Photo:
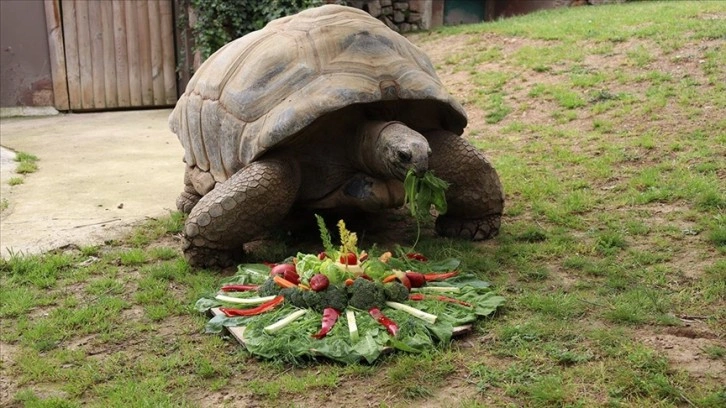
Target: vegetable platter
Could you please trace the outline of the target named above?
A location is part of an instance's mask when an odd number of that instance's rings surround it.
[[[428,260],[424,255],[399,248],[394,252],[376,254],[358,250],[356,234],[347,230],[342,219],[338,224],[341,246],[334,246],[322,218],[317,217],[324,248],[319,254],[300,254],[279,264],[242,264],[236,274],[223,280],[219,291],[199,299],[195,305],[198,311],[212,315],[205,328],[207,333],[220,333],[225,329],[253,355],[265,359],[296,363],[314,358],[325,357],[342,363],[373,362],[389,350],[416,353],[450,342],[453,337],[468,332],[476,320],[493,314],[504,302],[504,298],[495,294],[488,283],[471,274],[459,271],[460,261],[456,259]]]

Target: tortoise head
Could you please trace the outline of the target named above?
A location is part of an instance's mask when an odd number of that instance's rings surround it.
[[[409,169],[413,169],[417,176],[422,176],[424,172],[428,170],[428,164],[429,158],[432,152],[428,142],[424,136],[408,127],[404,124],[399,122],[388,122],[380,131],[376,145],[376,152],[381,163],[385,167],[386,173],[402,181],[404,180]]]

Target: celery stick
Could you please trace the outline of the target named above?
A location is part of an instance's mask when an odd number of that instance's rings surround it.
[[[257,297],[247,298],[242,298],[230,296],[222,295],[216,295],[215,299],[225,302],[243,304],[251,305],[260,304],[270,301],[276,298],[276,296]]]
[[[355,343],[359,340],[359,335],[356,321],[355,314],[353,310],[346,310],[346,315],[349,328],[349,332],[351,341]]]
[[[273,334],[286,326],[306,313],[308,309],[300,309],[290,314],[284,318],[274,323],[263,328],[263,331],[268,334]]]

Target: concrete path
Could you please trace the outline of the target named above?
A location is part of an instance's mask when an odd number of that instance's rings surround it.
[[[12,253],[37,253],[72,244],[79,245],[99,244],[106,240],[117,238],[146,218],[162,216],[175,209],[175,200],[182,188],[184,165],[182,161],[183,150],[175,135],[168,129],[167,120],[170,110],[155,110],[69,114],[37,118],[12,118],[0,120],[0,145],[4,148],[0,159],[0,200],[3,209],[0,213],[0,246],[3,258]],[[23,184],[9,187],[8,178],[19,175],[13,174],[12,151],[21,151],[38,156],[39,171],[24,176]]]

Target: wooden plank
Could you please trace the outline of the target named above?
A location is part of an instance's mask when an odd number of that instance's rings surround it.
[[[80,70],[81,100],[82,109],[90,109],[94,108],[94,96],[91,40],[88,10],[88,1],[78,0],[75,3],[78,51]]]
[[[59,0],[44,0],[47,33],[48,37],[52,84],[54,97],[54,107],[59,110],[69,110],[69,98],[67,80],[66,63],[63,42],[62,20]]]
[[[126,17],[125,19],[126,12],[125,1],[119,0],[112,1],[113,11],[113,23],[114,31],[113,35],[114,43],[114,52],[116,75],[117,107],[131,107],[129,83],[129,64],[127,48]]]
[[[138,0],[136,3],[138,36],[135,38],[138,43],[139,65],[141,81],[141,94],[143,106],[153,106],[153,95],[152,72],[150,41],[150,31],[148,15],[148,0]]]
[[[97,1],[87,1],[88,13],[88,23],[91,57],[88,62],[91,66],[91,71],[93,88],[93,107],[97,109],[106,107],[105,82],[105,72],[103,41],[104,30],[101,11],[101,2]]]
[[[245,346],[244,337],[245,326],[237,326],[235,327],[224,327],[237,341],[240,345]],[[209,314],[212,316],[224,315],[224,313],[217,308],[213,308],[209,310]]]
[[[162,42],[161,25],[159,4],[159,0],[148,0],[148,6],[149,36],[148,41],[150,44],[151,68],[152,78],[153,102],[154,105],[163,105],[165,100],[164,89]]]
[[[117,78],[115,60],[114,24],[113,13],[113,3],[109,1],[100,1],[102,28],[102,41],[104,68],[104,83],[105,105],[108,108],[114,108],[118,106],[117,87],[116,82]]]
[[[69,99],[69,109],[73,110],[82,108],[80,69],[78,49],[78,37],[76,21],[76,2],[72,1],[64,1],[61,8],[62,14],[63,26],[64,44],[66,60],[66,68]]]
[[[137,107],[142,106],[140,61],[139,58],[139,33],[137,27],[137,11],[136,2],[127,2],[125,7],[127,48],[128,56],[130,101],[130,105]]]
[[[176,78],[175,67],[176,63],[175,56],[173,19],[174,19],[171,0],[161,0],[159,3],[160,8],[161,30],[162,56],[165,104],[170,105],[176,103],[177,97]]]
[[[191,75],[191,54],[192,54],[189,37],[191,32],[189,18],[189,8],[187,0],[174,0],[174,6],[173,8],[175,21],[179,22],[184,21],[185,25],[178,25],[176,32],[176,48],[179,52],[178,59],[179,64],[178,79],[178,86],[179,94],[183,94],[190,79]]]

